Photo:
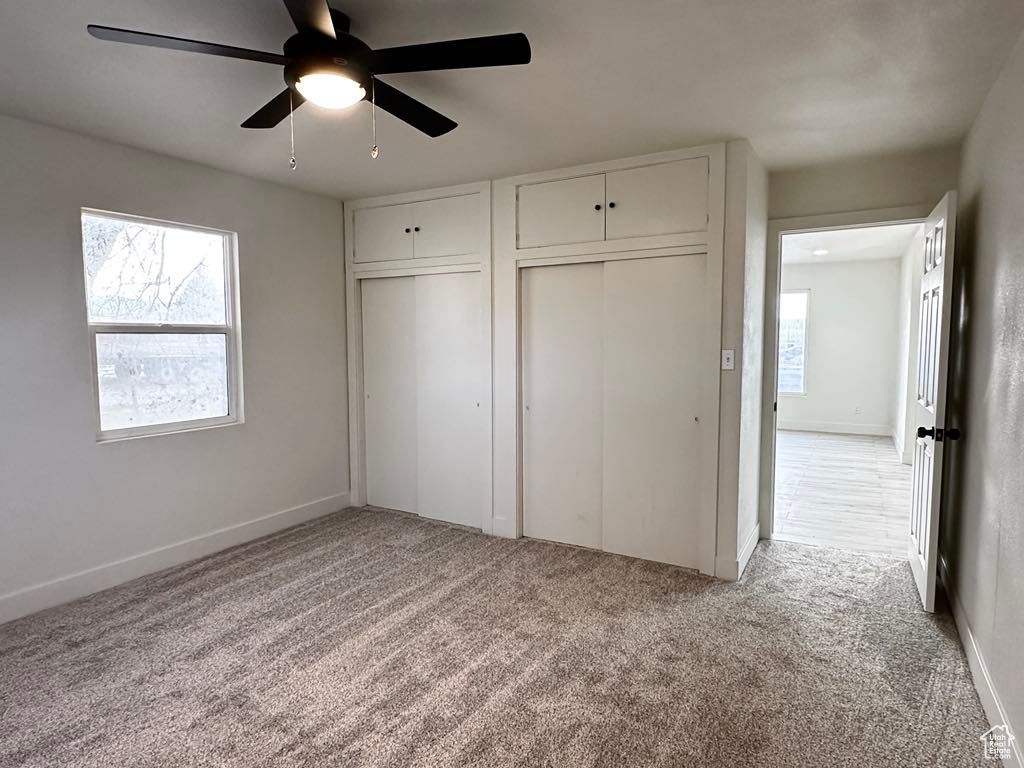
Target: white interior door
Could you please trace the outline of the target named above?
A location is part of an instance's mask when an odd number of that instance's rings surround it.
[[[919,297],[920,305],[916,399],[917,435],[914,451],[909,558],[925,611],[933,611],[935,603],[944,442],[960,437],[958,432],[947,427],[945,416],[949,341],[951,329],[951,291],[954,261],[955,224],[957,199],[954,191],[945,195],[926,222],[924,247],[919,264],[921,277]]]
[[[367,504],[412,512],[417,512],[417,373],[415,277],[360,280],[362,306],[365,415],[365,451]]]
[[[603,550],[692,568],[698,566],[701,501],[700,489],[702,396],[701,381],[704,343],[705,258],[704,254],[607,262],[604,266]]]
[[[521,269],[522,398],[523,486],[523,528],[526,536],[600,549],[602,532],[603,402],[603,265],[599,263]]]
[[[484,501],[483,477],[490,454],[483,442],[481,345],[482,332],[480,272],[416,276],[415,281],[415,306],[416,388],[418,476],[417,511],[424,516],[477,528],[481,526]]]

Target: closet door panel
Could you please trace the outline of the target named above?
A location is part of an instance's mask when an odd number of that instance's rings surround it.
[[[484,462],[491,458],[483,443],[481,400],[481,275],[475,272],[416,276],[415,281],[415,306],[418,474],[418,513],[427,517],[479,528],[482,522]]]
[[[685,566],[698,566],[700,435],[701,404],[700,367],[705,340],[704,316],[705,255],[606,262],[604,283],[603,504],[603,544],[606,551]]]
[[[417,424],[415,279],[411,277],[360,280],[362,302],[366,472],[367,502],[371,505],[411,512],[417,512]]]
[[[415,233],[415,258],[424,258],[476,254],[480,251],[481,232],[479,195],[473,194],[418,202],[414,204],[414,226],[419,228]]]
[[[604,240],[605,234],[604,202],[605,198],[605,174],[596,174],[589,176],[523,185],[517,189],[518,207],[518,248],[526,248]]]
[[[607,173],[607,217],[606,222],[607,240],[703,231],[707,229],[708,203],[709,161],[707,156]]]
[[[412,259],[414,257],[413,212],[411,204],[403,204],[356,209],[353,216],[353,260],[358,263]]]
[[[602,300],[603,268],[599,263],[522,269],[521,275],[522,358],[523,520],[525,536],[596,548],[601,548],[602,459]]]

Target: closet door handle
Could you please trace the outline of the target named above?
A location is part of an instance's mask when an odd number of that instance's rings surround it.
[[[407,227],[404,230],[405,234],[406,232],[407,234],[411,232],[411,229]]]
[[[595,204],[594,209],[596,211],[600,211],[602,208],[603,207],[599,204]]]
[[[608,208],[610,209],[614,209],[616,207],[616,203],[614,202],[609,202],[608,204]]]
[[[415,233],[420,231],[420,227],[417,226],[413,228]]]

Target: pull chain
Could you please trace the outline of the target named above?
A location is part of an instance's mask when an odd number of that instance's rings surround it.
[[[377,159],[379,155],[379,149],[376,140],[375,111],[375,80],[371,75],[371,111],[372,139],[373,143],[370,152],[370,157],[373,159]]]
[[[289,105],[290,109],[289,114],[290,131],[291,153],[289,164],[292,171],[296,170],[297,166],[297,162],[295,154],[294,125],[294,108],[292,91],[289,87]]]

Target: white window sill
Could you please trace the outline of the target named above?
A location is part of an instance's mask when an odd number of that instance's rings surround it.
[[[242,425],[244,421],[242,417],[229,416],[212,419],[200,420],[107,431],[98,433],[96,439],[97,444],[122,442],[139,439],[174,435]]]

